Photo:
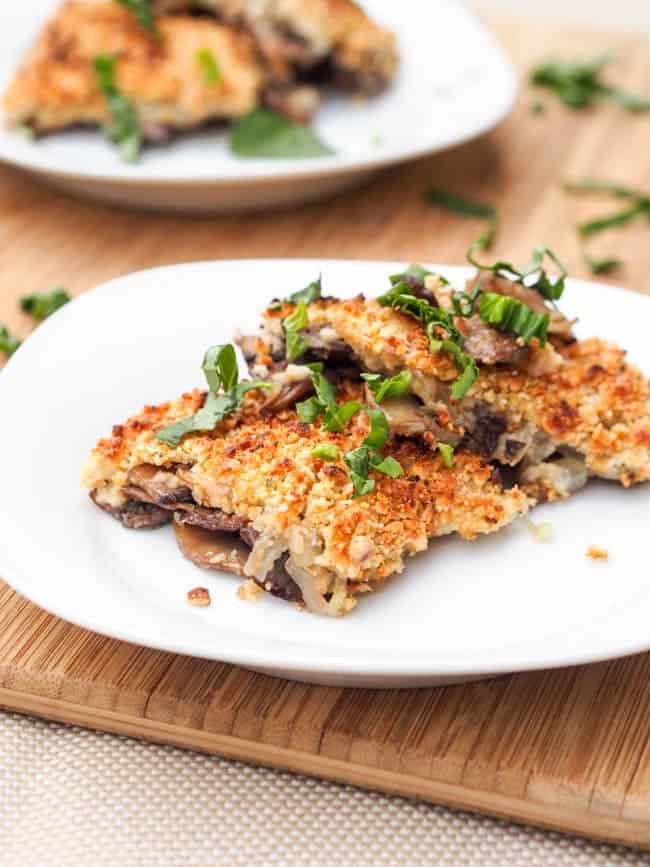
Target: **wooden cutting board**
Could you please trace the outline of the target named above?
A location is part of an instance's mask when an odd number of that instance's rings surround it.
[[[650,655],[566,670],[517,675],[468,685],[423,690],[373,691],[312,687],[249,673],[231,666],[140,648],[89,633],[48,615],[0,583],[0,705],[14,710],[284,768],[650,849]],[[572,227],[578,219],[612,208],[610,204],[570,198],[559,188],[562,179],[595,176],[650,190],[650,115],[632,116],[606,104],[593,111],[571,113],[544,96],[545,113],[532,114],[533,95],[524,88],[515,113],[499,128],[478,141],[442,155],[385,172],[364,189],[321,204],[276,214],[229,218],[172,216],[135,213],[73,200],[5,167],[0,170],[0,319],[25,336],[31,324],[15,307],[20,295],[62,284],[76,294],[102,281],[129,271],[177,261],[258,256],[348,257],[460,262],[479,225],[433,211],[421,197],[428,186],[439,185],[498,205],[502,227],[495,255],[524,263],[534,243],[545,242],[561,253],[575,276],[587,276]],[[504,20],[491,22],[522,71],[548,53],[569,56],[614,51],[621,59],[610,72],[619,84],[640,92],[650,92],[650,41]],[[593,245],[598,255],[618,254],[627,264],[615,281],[650,293],[650,226],[643,222],[601,238]]]

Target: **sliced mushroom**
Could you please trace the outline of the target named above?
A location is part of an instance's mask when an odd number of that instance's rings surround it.
[[[197,566],[204,568],[229,572],[240,576],[244,576],[244,566],[250,553],[250,549],[238,536],[231,533],[207,530],[203,528],[182,523],[175,518],[174,523],[174,530],[177,542],[183,555]]]
[[[578,457],[562,457],[562,458],[529,466],[522,471],[520,478],[521,485],[526,492],[540,502],[557,498],[565,499],[585,486],[588,480],[588,473],[583,459]]]
[[[238,533],[249,524],[248,519],[234,514],[229,514],[218,509],[207,508],[192,504],[179,503],[175,508],[175,520],[178,524],[197,527],[212,532]]]
[[[301,123],[306,123],[310,121],[320,105],[320,95],[317,88],[307,85],[296,85],[278,84],[272,83],[264,91],[262,97],[263,104],[292,120]]]
[[[500,364],[519,364],[528,356],[528,347],[522,345],[510,334],[501,333],[484,321],[477,314],[465,319],[461,318],[456,319],[457,326],[464,336],[463,349],[477,361],[483,364],[491,365]]]
[[[460,440],[460,436],[455,435],[449,430],[441,427],[434,416],[415,397],[407,396],[386,399],[378,407],[373,393],[366,384],[365,393],[366,401],[372,408],[381,408],[386,417],[391,435],[395,436],[418,437],[431,431],[439,440],[456,446]]]
[[[171,514],[164,509],[154,505],[133,500],[129,500],[122,505],[113,505],[105,499],[98,496],[98,490],[93,490],[90,495],[93,502],[100,508],[119,521],[127,529],[155,529],[171,521]]]
[[[270,414],[293,408],[297,402],[303,400],[313,393],[313,384],[311,379],[302,379],[287,384],[280,387],[270,398],[264,406],[262,412],[265,414]]]
[[[192,502],[192,495],[190,490],[173,472],[153,466],[143,464],[132,469],[127,476],[127,483],[123,490],[125,495],[142,502],[150,503],[165,508],[173,507],[180,503]]]
[[[243,539],[254,539],[248,527],[242,528],[242,537],[228,532],[209,530],[182,522],[177,513],[174,517],[174,529],[178,545],[184,556],[199,567],[215,570],[225,571],[242,576],[245,574],[244,568],[250,554],[250,548]],[[282,555],[275,561],[263,580],[254,579],[258,585],[273,595],[287,601],[299,603],[303,600],[301,589],[285,569],[287,555]]]

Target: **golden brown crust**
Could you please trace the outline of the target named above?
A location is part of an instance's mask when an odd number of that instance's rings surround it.
[[[245,33],[210,20],[184,16],[160,18],[157,22],[160,39],[151,38],[128,9],[108,0],[68,0],[44,29],[5,95],[4,103],[10,124],[30,123],[36,131],[49,131],[75,124],[105,124],[109,119],[106,102],[99,90],[93,65],[94,58],[101,54],[111,54],[117,57],[117,83],[123,94],[133,102],[143,125],[156,124],[177,128],[191,127],[213,118],[239,117],[255,106],[263,76],[251,40]],[[219,81],[207,85],[196,55],[203,50],[209,50],[217,60],[221,74]]]
[[[628,485],[650,479],[650,382],[638,369],[627,362],[624,350],[596,338],[577,342],[557,351],[549,345],[545,350],[533,349],[521,367],[481,366],[478,380],[462,401],[452,401],[446,387],[458,374],[448,353],[431,353],[424,331],[416,321],[373,300],[356,299],[327,305],[310,305],[310,321],[329,324],[362,360],[367,369],[392,374],[408,368],[413,374],[413,390],[431,407],[445,400],[454,418],[461,419],[477,405],[485,405],[506,416],[508,433],[515,437],[523,428],[532,426],[547,435],[559,447],[569,447],[583,455],[590,472]]]
[[[504,491],[490,468],[476,455],[458,453],[452,469],[445,466],[440,455],[422,441],[390,441],[384,449],[403,465],[404,476],[395,480],[377,473],[375,492],[354,500],[350,474],[342,459],[329,463],[312,455],[314,447],[324,442],[336,444],[341,453],[359,446],[370,430],[367,417],[360,412],[342,433],[324,433],[318,425],[303,424],[292,409],[270,417],[259,413],[263,398],[251,393],[242,411],[224,422],[215,433],[187,435],[176,449],[153,438],[155,430],[198,409],[203,397],[195,391],[175,402],[149,408],[113,430],[112,436],[99,442],[85,469],[83,484],[94,490],[108,489],[117,498],[131,468],[144,464],[174,467],[199,504],[246,517],[261,536],[261,544],[278,545],[303,564],[309,552],[309,570],[321,598],[333,593],[335,584],[342,581],[344,592],[334,613],[342,613],[356,593],[368,591],[394,572],[402,570],[404,557],[426,549],[430,537],[456,532],[468,538],[500,528],[528,509],[527,497],[519,490]],[[361,385],[349,384],[339,389],[339,400],[362,396]]]
[[[335,83],[347,88],[369,94],[381,91],[393,79],[398,63],[398,54],[394,35],[376,23],[352,0],[262,0],[183,0],[155,0],[158,12],[175,12],[198,8],[215,12],[221,19],[246,26],[255,37],[260,51],[269,66],[270,76],[277,78],[291,78],[291,66],[313,67],[329,57],[335,72]]]

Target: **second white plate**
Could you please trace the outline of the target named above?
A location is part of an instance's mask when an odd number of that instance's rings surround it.
[[[0,159],[35,173],[77,194],[148,208],[218,211],[260,209],[305,201],[333,193],[363,181],[376,169],[438,151],[479,135],[495,125],[511,108],[516,90],[515,73],[494,39],[458,0],[438,0],[433,4],[410,0],[397,4],[388,0],[366,0],[367,11],[397,34],[403,59],[396,83],[383,95],[362,103],[344,98],[328,98],[314,123],[318,133],[337,151],[334,156],[305,160],[266,160],[237,158],[229,151],[225,134],[208,131],[182,136],[166,147],[147,149],[137,166],[125,165],[99,132],[73,131],[48,137],[33,143],[0,126]],[[24,0],[19,4],[3,4],[0,8],[0,91],[4,89],[45,18],[58,6],[58,0]]]
[[[650,583],[644,555],[650,511],[650,484],[625,491],[617,485],[595,482],[573,500],[539,508],[533,518],[552,522],[556,540],[546,545],[535,544],[521,521],[498,534],[469,543],[456,537],[432,542],[429,551],[408,561],[404,574],[391,579],[382,590],[362,599],[350,616],[337,620],[310,615],[267,595],[255,604],[239,601],[233,576],[202,572],[181,557],[169,528],[143,533],[128,531],[93,506],[78,485],[81,465],[96,440],[145,404],[164,401],[202,382],[200,363],[206,346],[230,340],[235,328],[254,328],[266,302],[307,284],[321,269],[326,292],[342,296],[381,292],[399,265],[393,262],[249,261],[183,265],[143,272],[113,281],[71,303],[38,328],[0,374],[2,493],[0,500],[0,574],[19,591],[49,611],[95,631],[148,646],[235,663],[287,677],[324,683],[382,687],[424,685],[503,672],[587,662],[650,649]],[[561,305],[569,316],[581,314],[580,335],[600,334],[629,348],[632,360],[650,372],[650,348],[646,335],[650,299],[601,285],[571,281]],[[214,604],[208,609],[195,609],[186,603],[186,591],[198,585],[209,586]],[[610,549],[610,563],[593,563],[584,553],[593,542]],[[444,268],[442,272],[459,284],[467,269]]]

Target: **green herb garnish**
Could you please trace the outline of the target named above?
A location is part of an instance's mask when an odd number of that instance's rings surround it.
[[[420,321],[424,327],[428,337],[431,352],[446,351],[452,355],[461,375],[452,385],[451,394],[453,399],[459,399],[464,396],[478,377],[478,369],[473,358],[462,350],[463,336],[454,324],[452,313],[415,296],[411,287],[406,282],[398,282],[387,292],[378,298],[379,305],[390,306]]]
[[[196,60],[202,72],[204,84],[210,86],[220,81],[222,77],[221,69],[214,54],[208,49],[202,49],[197,52],[196,56]]]
[[[322,297],[322,275],[309,284],[303,289],[296,292],[289,296],[287,300],[290,303],[297,304],[302,301],[308,305]]]
[[[545,105],[540,101],[535,101],[530,107],[531,114],[538,115],[545,113],[546,109]]]
[[[234,123],[230,138],[230,145],[232,152],[241,157],[266,158],[310,158],[331,155],[335,152],[320,140],[309,126],[289,120],[280,114],[265,108],[256,108]]]
[[[380,453],[389,435],[388,423],[384,413],[380,410],[375,410],[366,408],[365,411],[371,423],[371,431],[362,444],[356,449],[344,453],[343,458],[350,470],[351,479],[353,484],[355,498],[363,496],[373,491],[376,484],[374,480],[368,477],[371,471],[379,472],[393,478],[401,477],[405,472],[398,461],[391,457],[385,457]]]
[[[452,303],[455,315],[464,318],[468,318],[473,315],[475,302],[481,291],[481,286],[477,282],[469,293],[463,292],[454,292],[452,296]]]
[[[300,358],[308,350],[308,345],[305,339],[301,336],[299,332],[307,327],[309,323],[306,301],[300,300],[294,311],[282,321],[285,333],[286,349],[286,356],[288,361],[293,362]]]
[[[612,228],[618,228],[628,224],[638,217],[644,216],[650,221],[650,196],[642,192],[630,189],[613,182],[587,178],[581,181],[564,183],[564,189],[568,192],[578,194],[603,194],[612,198],[625,200],[630,206],[611,214],[582,223],[577,226],[578,235],[582,242],[582,251],[584,259],[591,272],[595,274],[611,273],[622,265],[621,259],[613,258],[598,259],[589,254],[584,242],[591,236]]]
[[[211,431],[229,414],[240,408],[247,392],[256,389],[267,389],[271,387],[269,383],[253,380],[238,382],[239,375],[235,351],[231,344],[212,346],[205,354],[202,367],[210,390],[202,408],[192,416],[169,425],[156,433],[156,439],[176,448],[187,433]],[[221,389],[222,394],[216,393]]]
[[[362,373],[361,378],[366,381],[378,404],[382,403],[386,399],[396,398],[402,396],[408,392],[411,384],[412,376],[411,372],[405,370],[389,378],[384,378],[380,374],[372,373]]]
[[[488,226],[485,232],[480,235],[475,244],[487,250],[491,247],[497,232],[498,225],[496,211],[493,206],[483,203],[466,199],[454,193],[441,189],[431,189],[425,195],[426,199],[433,204],[459,216],[488,219]]]
[[[131,11],[143,28],[153,35],[157,35],[157,31],[154,17],[151,6],[150,0],[118,0],[119,3]]]
[[[62,288],[57,288],[48,293],[35,293],[21,298],[20,303],[21,310],[40,320],[44,320],[71,300],[66,290]]]
[[[389,278],[392,285],[405,282],[410,278],[424,284],[428,276],[436,277],[441,281],[443,285],[447,285],[448,281],[441,275],[437,275],[418,264],[411,264],[402,272],[390,276]]]
[[[12,335],[5,326],[0,326],[0,353],[4,353],[9,358],[19,347],[21,345],[22,341]]]
[[[490,325],[500,331],[514,333],[528,344],[534,338],[538,339],[541,346],[545,346],[550,318],[549,313],[538,313],[516,299],[494,293],[488,292],[482,294],[480,299],[479,314],[481,318]]]
[[[617,102],[630,112],[641,112],[650,111],[650,100],[626,92],[603,82],[599,76],[606,65],[612,61],[611,56],[603,56],[587,62],[570,63],[551,61],[539,65],[532,70],[530,77],[532,84],[549,89],[570,109],[580,109],[608,99]]]
[[[339,457],[339,449],[335,444],[324,443],[314,448],[311,453],[313,457],[322,459],[326,461],[336,461]]]
[[[127,162],[136,162],[138,158],[142,144],[142,134],[137,112],[132,102],[119,91],[115,81],[116,61],[112,55],[98,55],[94,61],[94,65],[98,86],[107,102],[112,119],[105,129],[107,136],[118,148],[123,159]]]
[[[448,444],[442,443],[438,443],[438,449],[442,457],[444,465],[448,468],[452,468],[454,463],[454,447]]]
[[[323,374],[323,365],[318,363],[308,365],[316,395],[303,402],[296,404],[296,411],[303,422],[311,424],[318,418],[322,416],[322,430],[328,432],[342,432],[350,420],[363,406],[359,401],[348,401],[340,406],[337,402],[335,391],[332,385]]]
[[[481,271],[490,271],[498,276],[502,276],[512,281],[521,283],[537,291],[544,299],[555,302],[560,299],[564,291],[567,274],[566,269],[555,253],[545,245],[539,245],[534,248],[530,263],[520,270],[508,262],[499,261],[492,264],[484,264],[475,260],[473,253],[477,245],[473,244],[467,254],[467,260]],[[560,274],[553,282],[549,277],[544,266],[544,257],[548,257],[560,270]],[[530,281],[529,278],[536,274],[536,279]]]

